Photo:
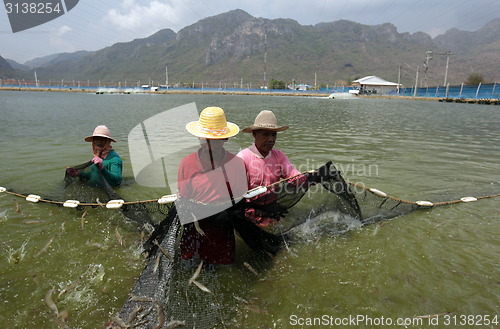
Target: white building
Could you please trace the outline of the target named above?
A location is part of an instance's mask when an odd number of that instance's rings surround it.
[[[288,89],[293,90],[304,91],[309,90],[313,87],[311,85],[305,84],[292,84],[287,86]]]
[[[357,85],[359,90],[359,94],[388,94],[392,92],[397,92],[398,89],[398,83],[390,82],[375,76],[369,76],[353,81]]]

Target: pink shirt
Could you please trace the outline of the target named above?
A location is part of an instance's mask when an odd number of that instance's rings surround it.
[[[282,179],[291,177],[300,173],[291,163],[283,151],[274,149],[265,157],[262,156],[256,147],[255,144],[239,152],[237,156],[243,159],[246,167],[249,190],[258,186],[266,186]]]
[[[245,174],[245,168],[242,160],[229,152],[225,152],[221,163],[216,164],[216,168],[212,169],[209,161],[200,158],[200,152],[195,152],[181,160],[178,173],[178,189],[180,197],[193,201],[190,208],[184,211],[180,206],[183,204],[177,204],[180,221],[184,225],[184,231],[180,241],[182,259],[189,259],[196,255],[209,263],[222,264],[228,264],[233,262],[235,257],[235,240],[232,226],[219,223],[210,217],[227,209],[234,203],[239,201],[247,190],[247,185]],[[199,221],[199,225],[204,234],[200,234],[192,223],[194,215]]]
[[[300,173],[291,163],[285,154],[281,151],[274,149],[265,157],[259,152],[254,143],[249,147],[239,152],[237,156],[243,159],[247,173],[248,187],[251,189],[260,186],[267,186],[276,182],[282,179],[291,177],[300,174]],[[264,227],[276,222],[277,218],[271,218],[264,214],[260,211],[253,208],[248,208],[245,212],[246,217],[251,220],[259,226]],[[272,189],[265,194],[255,197],[252,201],[262,205],[275,203],[278,199],[278,195],[272,192]]]
[[[247,190],[247,183],[244,178],[245,171],[245,167],[242,161],[233,154],[226,151],[222,163],[216,164],[216,168],[214,169],[207,165],[204,160],[200,159],[199,152],[195,152],[182,159],[178,171],[178,190],[180,196],[189,199],[195,200],[202,203],[211,204],[230,203],[232,196],[237,203]],[[215,213],[205,215],[207,217]],[[216,213],[225,209],[220,209]]]

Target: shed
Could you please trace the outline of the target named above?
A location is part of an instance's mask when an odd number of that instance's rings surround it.
[[[397,91],[399,85],[398,83],[390,82],[375,76],[369,76],[353,81],[353,83],[357,84],[359,89],[359,94],[386,94]]]
[[[292,84],[294,85],[289,85],[288,88],[292,90],[304,91],[309,90],[313,87],[312,86],[307,84]]]

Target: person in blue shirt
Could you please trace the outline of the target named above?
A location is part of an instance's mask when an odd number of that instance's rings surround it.
[[[122,160],[115,150],[111,147],[111,142],[116,142],[110,135],[109,129],[103,125],[98,125],[95,129],[92,135],[85,138],[85,142],[92,142],[92,151],[94,155],[90,171],[80,170],[73,168],[67,168],[67,173],[73,177],[79,176],[81,180],[89,181],[91,185],[97,186],[101,186],[101,175],[112,186],[119,186],[122,181]]]

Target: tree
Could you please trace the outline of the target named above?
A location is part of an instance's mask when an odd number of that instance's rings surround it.
[[[275,79],[271,79],[269,82],[269,88],[272,89],[286,89],[286,85],[285,82],[276,80]]]
[[[484,83],[485,80],[483,75],[479,73],[470,73],[464,83],[467,85],[477,85],[480,83]]]

